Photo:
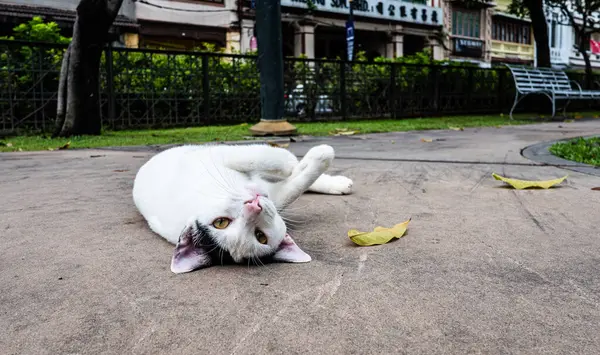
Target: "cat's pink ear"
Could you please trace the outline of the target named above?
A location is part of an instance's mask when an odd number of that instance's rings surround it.
[[[185,229],[180,236],[177,244],[174,249],[171,264],[171,271],[177,274],[190,272],[200,268],[210,266],[210,258],[205,254],[203,249],[195,247],[193,242],[194,230],[191,226]]]
[[[303,263],[308,262],[312,260],[310,256],[298,247],[289,234],[286,234],[278,249],[273,257],[277,261],[295,263]]]

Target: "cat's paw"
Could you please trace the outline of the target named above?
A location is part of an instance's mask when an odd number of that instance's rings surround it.
[[[329,161],[333,160],[335,155],[334,150],[331,146],[327,145],[320,145],[310,149],[304,157],[306,159],[316,160],[321,161]]]
[[[353,181],[345,176],[331,176],[328,180],[327,187],[327,194],[340,195],[344,195],[352,193]]]

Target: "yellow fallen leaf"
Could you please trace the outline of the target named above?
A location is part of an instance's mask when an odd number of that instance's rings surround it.
[[[9,142],[7,144],[6,142],[6,147],[13,147],[13,144]]]
[[[18,148],[18,151],[21,152],[24,150],[22,148]]]
[[[431,139],[421,138],[421,142],[423,142],[430,143],[434,141]]]
[[[359,133],[359,131],[351,130],[350,130],[347,128],[337,128],[334,130],[329,132],[329,135],[337,136],[348,135],[353,135]]]
[[[60,150],[64,150],[69,148],[71,143],[69,140],[67,143],[62,146],[61,146],[56,149]]]
[[[462,127],[457,127],[449,126],[449,129],[457,131],[464,131],[464,128]]]
[[[379,245],[387,243],[393,239],[402,237],[405,233],[408,225],[411,220],[410,219],[402,223],[398,224],[391,228],[380,227],[376,227],[373,232],[361,232],[357,230],[352,230],[348,231],[348,236],[351,240],[353,242],[358,245],[363,246]]]
[[[513,179],[509,178],[503,177],[495,173],[491,174],[496,180],[500,180],[507,183],[515,188],[519,190],[534,187],[540,188],[547,189],[555,185],[562,183],[568,176],[568,175],[558,179],[538,181],[533,181]]]
[[[289,143],[279,144],[275,142],[269,142],[268,144],[273,147],[285,148],[289,147],[290,144]]]

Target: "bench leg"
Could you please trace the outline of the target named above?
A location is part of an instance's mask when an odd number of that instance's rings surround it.
[[[563,109],[563,118],[566,118],[566,111],[567,107],[571,101],[572,100],[568,99]]]
[[[510,120],[513,120],[513,112],[517,105],[520,100],[519,97],[519,93],[517,92],[515,96],[514,102],[509,114]]]

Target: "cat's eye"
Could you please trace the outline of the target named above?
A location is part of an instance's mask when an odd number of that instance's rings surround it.
[[[224,229],[228,227],[231,221],[230,219],[221,217],[214,220],[212,224],[215,228],[220,229]]]
[[[267,236],[261,231],[257,229],[255,232],[256,239],[257,239],[259,243],[263,244],[267,244],[268,240]]]

